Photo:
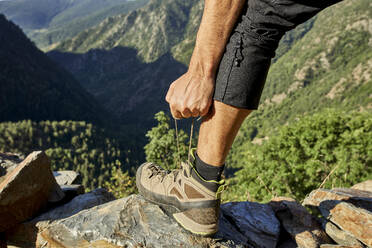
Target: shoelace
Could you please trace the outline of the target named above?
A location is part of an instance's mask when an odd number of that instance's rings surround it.
[[[179,141],[179,137],[178,128],[177,119],[174,119],[175,125],[176,136],[177,152],[178,153],[177,160],[177,167],[180,168],[181,168],[181,159],[180,154]],[[188,163],[190,163],[191,154],[192,142],[194,126],[194,122],[195,118],[193,117],[192,116],[192,121],[190,131],[190,135],[188,151]],[[197,119],[198,120],[202,119],[201,118],[201,117]]]
[[[161,178],[161,182],[163,182],[163,181],[167,175],[173,175],[173,181],[176,182],[176,179],[179,172],[179,170],[172,170],[174,171],[165,170],[153,164],[149,166],[150,171],[151,169],[152,175],[149,177],[155,176],[155,177],[159,176]]]
[[[150,169],[152,173],[151,177],[153,176],[157,176],[159,175],[163,177],[167,174],[168,174],[167,171],[164,170],[160,168],[153,164],[152,163],[149,167],[149,169]]]

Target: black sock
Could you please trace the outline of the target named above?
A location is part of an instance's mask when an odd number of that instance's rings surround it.
[[[221,175],[224,169],[224,165],[219,167],[210,165],[202,161],[198,156],[196,152],[195,153],[195,163],[196,171],[206,180],[213,180],[217,181],[221,180]]]

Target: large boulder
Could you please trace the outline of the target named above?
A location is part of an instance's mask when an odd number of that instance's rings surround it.
[[[58,207],[50,210],[29,221],[22,223],[11,229],[6,231],[6,237],[8,244],[15,245],[21,247],[34,247],[37,239],[38,233],[42,231],[52,225],[59,220],[65,219],[78,213],[83,210],[109,202],[115,200],[114,196],[110,193],[103,189],[97,189],[88,193],[77,196],[68,203]]]
[[[51,170],[50,169],[50,161],[43,151],[31,153],[28,157],[14,168],[11,172],[6,175],[4,179],[0,184],[0,232],[5,231],[13,226],[34,216],[38,213],[50,202],[58,202],[64,197],[63,193],[56,182]]]
[[[194,235],[185,230],[159,206],[149,202],[139,195],[130,196],[82,211],[70,217],[56,221],[38,233],[36,247],[152,247],[275,247],[279,233],[279,223],[276,219],[272,210],[268,205],[244,202],[224,204],[221,208],[220,231],[212,238],[207,238]]]
[[[350,188],[354,189],[366,191],[372,192],[372,180],[369,180],[356,184]]]
[[[296,242],[299,247],[306,248],[316,248],[323,244],[327,244],[332,242],[325,232],[323,231],[321,226],[313,216],[300,204],[291,198],[283,197],[276,197],[271,200],[270,204],[274,210],[276,215],[284,228],[291,236]]]
[[[340,188],[330,190],[322,189],[315,190],[304,200],[304,204],[314,207],[317,207],[326,220],[336,225],[349,235],[368,246],[372,246],[372,192],[354,189]]]

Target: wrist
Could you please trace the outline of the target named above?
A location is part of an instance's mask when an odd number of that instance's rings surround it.
[[[203,78],[212,79],[214,80],[216,76],[216,72],[219,64],[219,60],[217,61],[215,57],[209,55],[204,51],[196,46],[194,49],[190,62],[188,69],[188,73],[196,74],[201,77]]]

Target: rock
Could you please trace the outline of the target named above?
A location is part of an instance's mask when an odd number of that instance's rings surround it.
[[[222,215],[222,223],[230,222],[233,226],[228,228],[221,227],[218,236],[227,238],[242,242],[245,244],[251,244],[255,247],[276,247],[280,232],[280,224],[270,206],[253,202],[232,202],[221,205]]]
[[[324,219],[322,219],[322,226],[326,233],[338,244],[344,246],[350,247],[350,246],[354,247],[363,248],[363,245],[355,238],[351,235],[350,235],[346,232],[338,228],[337,226],[330,222]]]
[[[362,182],[355,185],[350,188],[360,190],[372,192],[372,180],[368,180],[363,182]]]
[[[71,200],[72,199],[77,196],[85,193],[85,189],[83,185],[78,184],[75,184],[71,185],[60,185],[61,189],[65,195],[65,198],[69,199],[67,201]]]
[[[64,185],[81,184],[82,179],[79,173],[69,170],[71,171],[54,171],[53,174],[56,180],[59,185]]]
[[[359,248],[359,246],[346,246],[342,245],[328,244],[324,244],[319,247],[321,248]]]
[[[159,206],[152,204],[145,200],[140,196],[133,195],[129,197],[110,202],[87,210],[82,211],[78,214],[66,219],[61,220],[46,229],[38,235],[37,244],[37,248],[46,243],[48,247],[53,247],[57,244],[66,247],[98,246],[101,247],[118,247],[122,246],[129,247],[159,247],[163,246],[170,247],[182,247],[200,246],[201,239],[190,234],[184,230],[171,218],[166,215]],[[204,242],[204,247],[208,244]]]
[[[53,209],[29,221],[22,223],[11,229],[6,231],[6,237],[8,241],[8,244],[15,245],[22,247],[31,247],[35,245],[36,240],[38,233],[42,231],[52,225],[59,220],[66,218],[78,213],[83,210],[115,200],[112,194],[108,192],[104,189],[97,189],[88,193],[80,195],[76,197],[66,204]]]
[[[283,242],[283,243],[278,245],[277,248],[296,248],[298,247],[296,243],[296,242],[291,239],[289,239]]]
[[[363,208],[367,210],[372,211],[372,192],[346,188],[337,188],[332,190],[324,189],[320,189],[312,191],[308,197],[304,201],[304,205],[315,206],[319,206],[321,202],[328,200],[332,200],[343,201],[349,202],[358,207]]]
[[[319,209],[323,216],[335,224],[343,230],[347,232],[357,239],[363,243],[368,246],[372,246],[372,213],[367,210],[357,207],[350,203],[334,200],[327,200],[319,203]]]
[[[59,200],[63,194],[55,180],[50,169],[50,162],[45,153],[40,151],[32,153],[6,176],[4,180],[0,184],[0,232],[4,231],[19,223],[28,219],[42,210],[47,205],[48,200],[53,202]]]
[[[0,183],[5,180],[5,175],[11,172],[18,164],[18,163],[22,162],[23,158],[22,156],[18,154],[6,153],[1,153],[0,151]]]
[[[278,198],[273,198],[269,205],[271,205],[285,230],[289,233],[296,242],[299,247],[310,248],[317,248],[320,244],[324,244],[331,243],[331,241],[314,217],[307,211],[305,207],[296,202],[294,199],[282,197],[276,197]]]
[[[82,211],[70,217],[58,220],[38,233],[36,247],[63,247],[67,248],[74,247],[188,247],[275,247],[276,242],[273,238],[278,236],[279,230],[279,223],[275,218],[273,211],[267,205],[255,203],[232,203],[222,205],[222,211],[220,225],[220,232],[213,238],[200,237],[192,234],[185,230],[171,217],[166,214],[162,208],[145,200],[142,196],[136,195],[130,196]],[[262,235],[261,240],[272,246],[265,246],[264,242],[257,246],[253,246],[244,235],[253,235],[243,230],[246,226],[256,231],[256,236]],[[232,236],[236,238],[242,238],[241,242],[230,239]],[[253,240],[258,240],[258,237],[248,237]],[[257,211],[248,213],[246,211]],[[248,220],[251,215],[252,220]]]

